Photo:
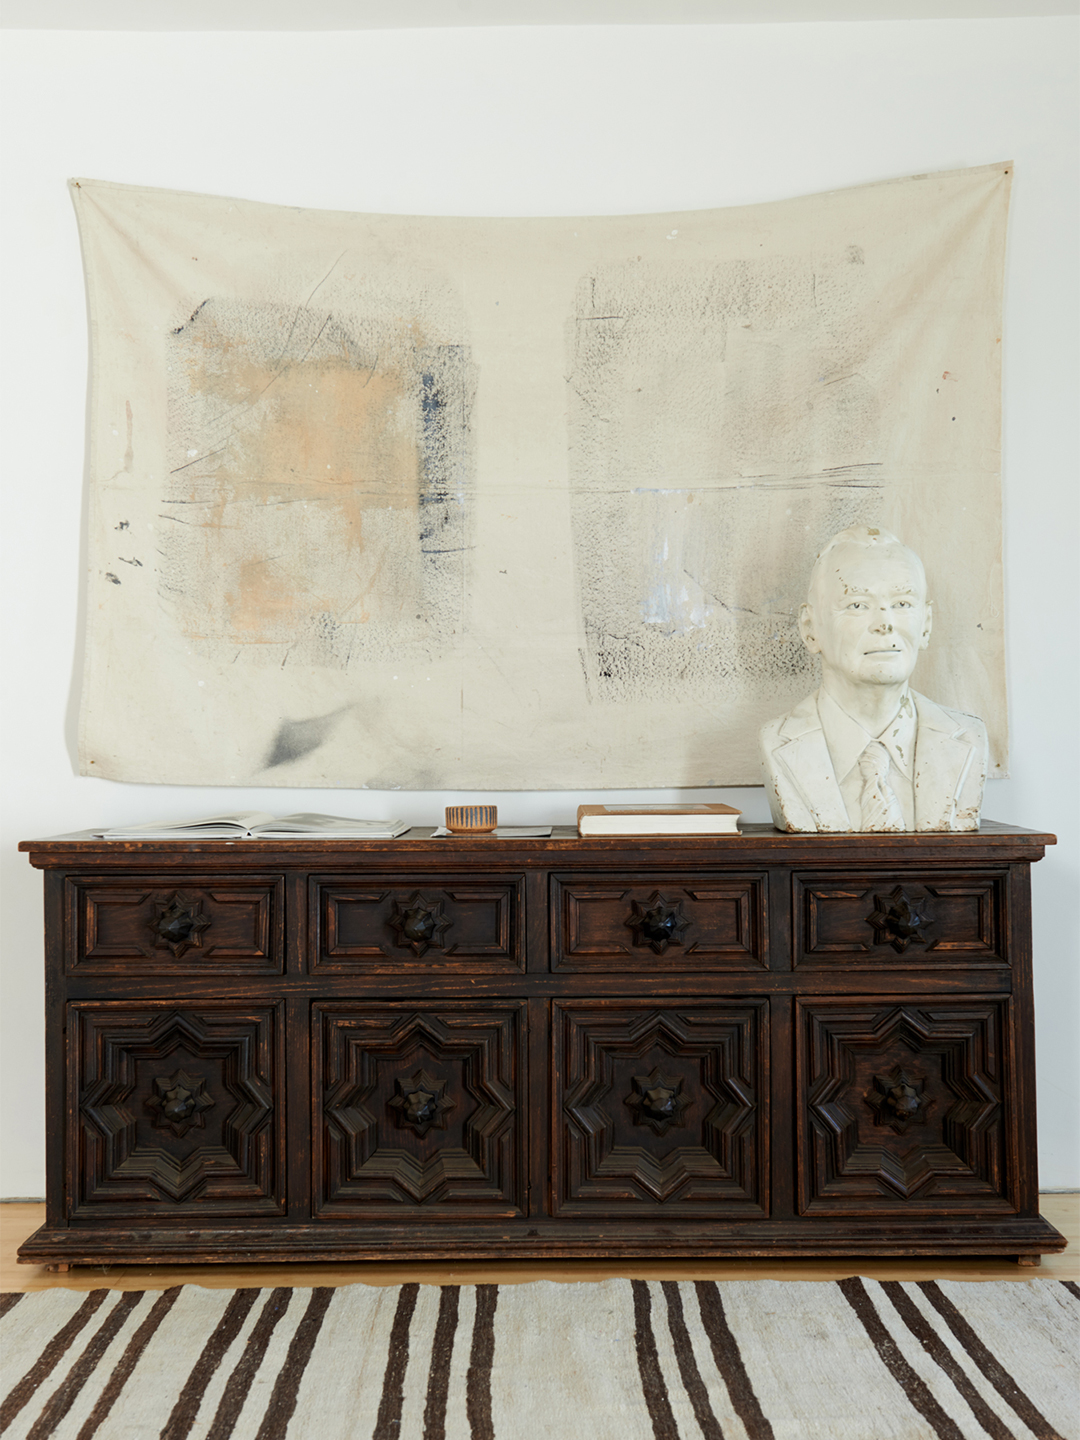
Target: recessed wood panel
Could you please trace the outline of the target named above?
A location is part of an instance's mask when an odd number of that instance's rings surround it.
[[[765,916],[766,875],[655,875],[584,878],[561,873],[551,880],[551,914],[554,970],[581,972],[633,972],[644,968],[658,973],[756,970],[768,967]]]
[[[1008,1082],[1008,1000],[932,1001],[898,1004],[854,999],[798,1002],[798,1163],[801,1212],[809,1215],[938,1213],[953,1210],[999,1213],[1012,1210],[1004,1097]]]
[[[747,1217],[766,1215],[766,1001],[749,1000],[716,1005],[615,1001],[611,1003],[559,1001],[553,1007],[554,1086],[553,1107],[553,1213],[561,1217],[656,1215],[691,1218],[738,1213]]]
[[[524,971],[524,880],[522,876],[498,877],[441,876],[420,880],[415,877],[389,876],[359,883],[353,878],[317,877],[310,882],[310,903],[316,943],[310,969],[318,972],[392,974],[407,970],[451,970],[458,973]]]
[[[400,1220],[403,1211],[416,1210],[431,1219],[461,1219],[464,1214],[511,1217],[523,1213],[525,1180],[525,1002],[451,1002],[432,1007],[354,1003],[318,1004],[313,1007],[315,1213],[327,1217],[349,1214]]]
[[[817,969],[872,965],[901,969],[963,965],[1006,965],[1005,940],[1006,873],[890,873],[797,874],[793,876],[794,953],[796,967]]]
[[[157,975],[162,972],[201,974],[279,974],[284,966],[283,935],[284,883],[281,876],[185,877],[127,876],[115,882],[74,879],[68,881],[68,903],[72,916],[68,969],[87,974]]]
[[[245,1005],[214,1000],[189,1008],[163,1001],[139,1004],[74,1002],[68,1007],[70,1128],[68,1133],[69,1209],[72,1218],[177,1215],[204,1216],[280,1214],[284,1207],[284,1109],[282,1101],[282,1017],[280,1004]]]

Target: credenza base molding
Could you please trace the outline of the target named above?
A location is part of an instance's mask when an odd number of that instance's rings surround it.
[[[42,1227],[20,1247],[19,1263],[89,1265],[136,1264],[359,1263],[363,1262],[510,1259],[656,1259],[689,1260],[888,1256],[893,1258],[982,1256],[1011,1257],[1057,1253],[1066,1247],[1065,1238],[1042,1217],[999,1224],[991,1235],[983,1224],[928,1225],[922,1222],[896,1226],[886,1240],[879,1231],[867,1234],[793,1221],[744,1226],[713,1225],[672,1235],[670,1227],[595,1227],[572,1232],[538,1223],[535,1235],[523,1236],[505,1228],[474,1225],[445,1228],[442,1238],[418,1237],[415,1227],[339,1228],[319,1224],[277,1228],[272,1238],[245,1230],[127,1232],[122,1237],[110,1232]]]

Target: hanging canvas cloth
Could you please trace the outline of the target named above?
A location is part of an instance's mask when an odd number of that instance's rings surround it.
[[[863,522],[892,529],[924,558],[936,607],[935,635],[913,682],[941,703],[987,718],[997,774],[1006,756],[999,479],[1001,291],[1010,165],[1000,164],[743,208],[661,215],[557,219],[424,218],[323,212],[83,180],[72,183],[86,263],[92,329],[90,562],[80,744],[82,773],[138,782],[436,789],[566,789],[758,783],[757,727],[811,689],[814,670],[794,624],[816,549],[842,526]]]

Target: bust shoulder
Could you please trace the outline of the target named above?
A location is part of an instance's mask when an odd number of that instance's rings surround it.
[[[974,745],[985,747],[988,742],[987,728],[979,717],[941,705],[912,690],[919,727],[928,726],[945,731],[955,738],[962,738]]]
[[[802,699],[788,712],[765,723],[759,731],[762,750],[769,753],[779,745],[800,737],[810,731],[822,728],[817,706],[818,691],[814,691]]]

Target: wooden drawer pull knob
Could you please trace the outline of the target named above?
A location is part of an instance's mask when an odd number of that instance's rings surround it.
[[[442,915],[442,900],[429,901],[418,891],[403,902],[395,900],[393,912],[388,921],[396,936],[398,945],[411,948],[419,958],[430,948],[437,949],[443,948],[442,935],[453,923]]]
[[[400,1123],[409,1125],[418,1135],[423,1136],[433,1127],[442,1130],[446,1129],[445,1113],[455,1106],[454,1100],[443,1096],[447,1082],[421,1069],[406,1080],[395,1079],[395,1096],[387,1103],[396,1111]]]
[[[657,891],[650,898],[643,903],[632,901],[632,910],[624,923],[633,930],[636,943],[650,945],[656,954],[663,954],[669,945],[681,945],[683,932],[691,922],[682,914],[682,901],[669,902]]]
[[[203,1111],[213,1106],[214,1099],[205,1093],[205,1082],[202,1076],[190,1074],[182,1069],[169,1076],[155,1077],[153,1093],[144,1102],[154,1113],[151,1124],[157,1129],[170,1129],[178,1138],[182,1138],[194,1127],[204,1128]]]
[[[925,1080],[895,1066],[887,1075],[874,1077],[874,1086],[864,1098],[874,1114],[876,1125],[888,1127],[902,1136],[911,1124],[926,1124],[926,1114],[933,1102],[925,1093]]]
[[[636,1123],[647,1125],[660,1135],[664,1134],[671,1125],[682,1125],[682,1111],[691,1103],[689,1097],[682,1094],[682,1079],[667,1079],[657,1068],[648,1075],[633,1076],[631,1080],[633,1091],[624,1101],[633,1110]]]
[[[175,957],[181,956],[188,948],[201,948],[201,935],[212,923],[210,917],[202,915],[202,900],[192,899],[177,890],[166,901],[154,901],[154,919],[148,922],[156,937],[155,948],[168,948]]]
[[[875,944],[891,944],[898,953],[902,953],[911,944],[927,944],[926,938],[922,931],[924,927],[930,925],[932,921],[917,911],[914,902],[899,885],[888,895],[874,895],[875,909],[865,920],[875,930]]]

